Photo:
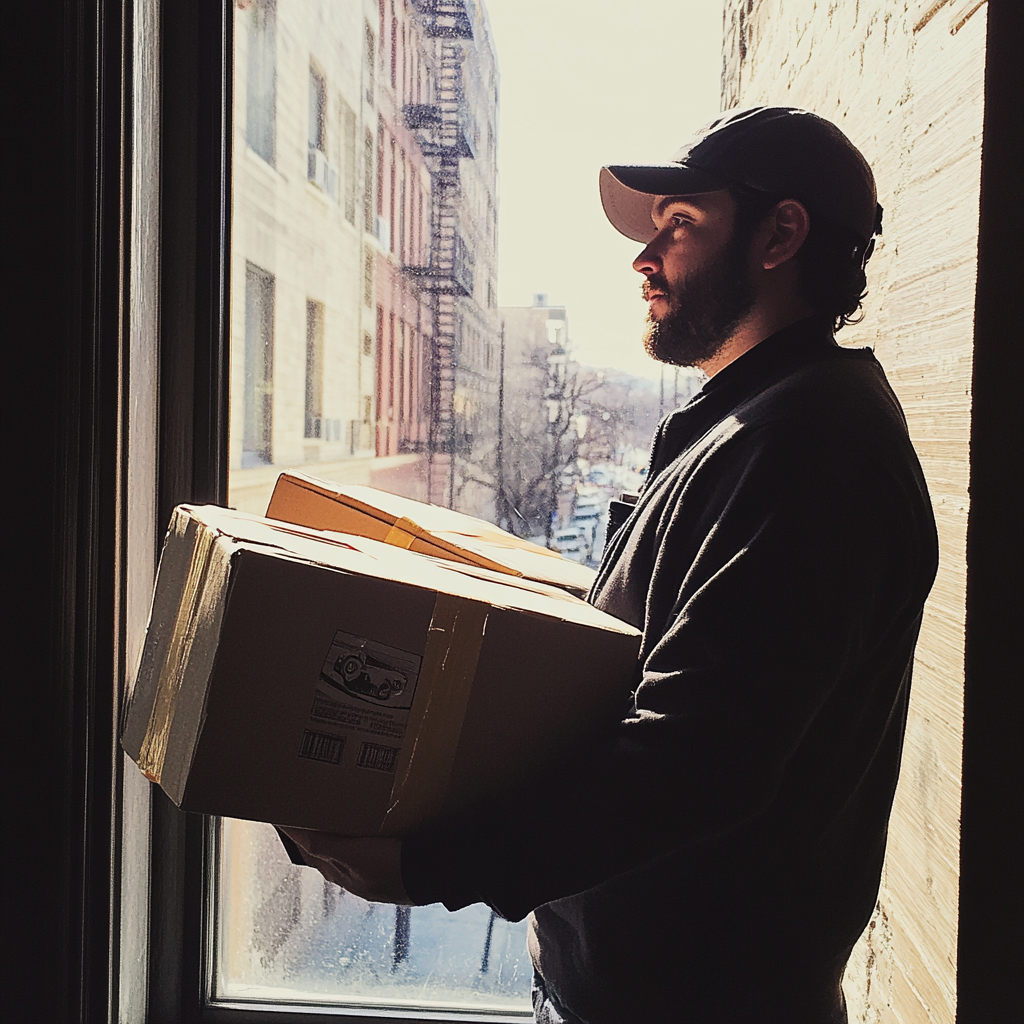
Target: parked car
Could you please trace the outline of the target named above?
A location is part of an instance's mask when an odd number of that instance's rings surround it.
[[[582,529],[572,526],[555,531],[552,540],[552,547],[559,552],[562,556],[577,562],[584,563],[587,557],[585,539]]]

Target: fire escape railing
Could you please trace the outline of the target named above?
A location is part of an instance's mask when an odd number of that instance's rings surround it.
[[[476,158],[465,128],[467,113],[462,84],[462,68],[466,53],[462,40],[473,39],[473,31],[465,0],[412,0],[427,37],[436,40],[438,58],[435,103],[406,105],[403,109],[404,124],[413,131],[429,165],[432,181],[432,212],[430,256],[427,264],[409,264],[402,269],[432,298],[433,332],[430,355],[430,401],[428,441],[428,500],[451,505],[454,497],[456,440],[455,396],[459,298],[473,295],[473,256],[459,231],[460,161]]]

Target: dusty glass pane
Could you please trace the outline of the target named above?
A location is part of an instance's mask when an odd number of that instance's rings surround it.
[[[604,162],[666,158],[693,126],[716,114],[721,8],[717,3],[652,0],[639,20],[636,6],[615,1],[485,0],[235,0],[231,275],[230,286],[231,405],[229,503],[262,515],[278,475],[285,467],[335,482],[365,484],[468,512],[592,567],[601,559],[609,500],[640,485],[656,420],[700,386],[693,374],[658,367],[642,353],[639,279],[629,266],[638,248],[609,228],[597,198],[597,169]],[[403,910],[367,903],[290,864],[270,826],[226,819],[220,825],[211,900],[214,996],[229,1001],[367,1005],[529,1016],[530,968],[525,923],[507,924],[480,904],[452,915],[439,906]],[[649,56],[654,22],[660,37],[686,37],[688,80],[670,65],[653,68]]]
[[[369,903],[325,882],[315,870],[291,866],[272,828],[263,824],[225,819],[222,823],[219,864],[217,996],[226,1000],[309,1002],[338,1001],[356,1005],[448,1009],[469,1008],[506,1015],[527,1009],[531,973],[525,949],[525,923],[508,924],[480,904],[451,915],[441,907],[403,908]]]

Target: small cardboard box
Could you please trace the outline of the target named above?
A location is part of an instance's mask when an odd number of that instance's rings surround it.
[[[558,589],[360,538],[310,530],[219,508],[182,506],[175,510],[163,551],[141,663],[125,713],[121,742],[131,757],[182,809],[357,835],[399,835],[536,774],[552,759],[615,724],[626,708],[639,650],[640,632]]]
[[[267,509],[266,517],[321,530],[329,530],[366,537],[422,553],[554,585],[585,598],[596,572],[561,555],[515,536],[487,522],[453,510],[385,492],[369,486],[339,484],[296,473],[281,473]]]

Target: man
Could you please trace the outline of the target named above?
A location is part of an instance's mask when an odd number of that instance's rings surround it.
[[[591,597],[593,603],[644,630],[633,708],[605,743],[553,770],[544,785],[404,841],[346,840],[295,831],[308,859],[339,883],[369,898],[460,907],[482,900],[510,920],[530,916],[530,951],[536,969],[535,1010],[537,1021],[836,1024],[847,1019],[840,981],[847,960],[874,907],[900,758],[914,646],[937,562],[937,543],[926,487],[898,404],[870,350],[840,349],[832,334],[857,312],[880,215],[870,168],[838,128],[813,114],[789,108],[759,108],[722,115],[662,167],[604,167],[601,198],[613,226],[646,246],[635,261],[649,308],[646,347],[657,360],[700,367],[710,378],[698,396],[659,425],[646,484],[627,520],[609,542]]]

